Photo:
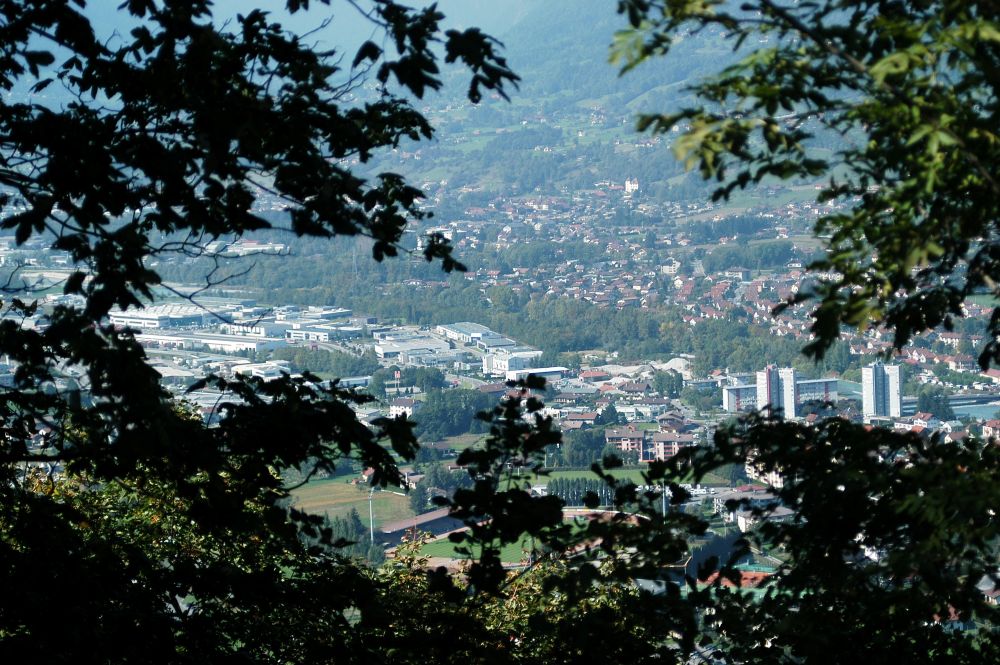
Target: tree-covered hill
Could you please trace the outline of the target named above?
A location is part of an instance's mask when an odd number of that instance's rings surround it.
[[[627,177],[638,178],[652,197],[686,198],[703,194],[706,188],[695,178],[688,178],[665,145],[637,146],[643,140],[633,132],[636,113],[656,108],[677,107],[689,99],[685,84],[710,71],[711,67],[732,58],[729,48],[714,33],[692,35],[684,52],[637,70],[622,78],[609,63],[608,46],[618,25],[613,3],[591,0],[524,1],[515,3],[503,20],[486,12],[467,11],[471,15],[495,21],[510,62],[522,75],[522,81],[510,104],[495,97],[474,108],[450,97],[444,109],[432,110],[431,115],[440,130],[440,141],[419,147],[419,159],[398,155],[389,162],[416,180],[448,181],[450,191],[465,185],[500,194],[550,193],[591,188],[600,180],[622,181]]]

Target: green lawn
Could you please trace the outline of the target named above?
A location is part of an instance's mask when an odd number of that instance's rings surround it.
[[[420,555],[435,558],[443,558],[463,560],[471,557],[456,552],[454,548],[462,546],[451,542],[445,537],[426,543],[420,550]],[[500,558],[503,563],[518,563],[527,559],[527,553],[532,549],[532,538],[525,534],[519,543],[512,543],[500,549]],[[574,533],[579,533],[586,529],[585,523],[580,523],[574,520],[569,520]],[[478,553],[473,549],[473,555]]]
[[[966,300],[980,306],[987,307],[995,307],[1000,306],[1000,300],[992,294],[986,293],[981,294],[974,294],[967,297]]]
[[[479,434],[470,433],[459,435],[443,439],[442,443],[455,450],[460,451],[479,443],[486,438],[487,434]]]
[[[546,476],[535,476],[537,482],[533,481],[533,484],[543,485],[547,485],[549,481],[556,478],[571,479],[596,479],[597,477],[591,470],[566,470],[564,471],[552,471]],[[610,472],[612,476],[618,479],[625,479],[630,480],[638,484],[643,482],[641,469],[615,469]]]
[[[580,478],[587,479],[597,479],[596,475],[590,470],[556,470],[551,472],[546,476],[533,476],[531,480],[532,484],[547,486],[550,480],[555,478],[576,479]],[[642,469],[614,469],[609,473],[617,479],[626,479],[638,484],[643,484]],[[712,474],[708,474],[700,483],[708,485],[728,485],[729,480]],[[688,478],[684,482],[692,480]]]
[[[455,547],[461,547],[445,538],[426,543],[420,550],[420,555],[433,558],[462,559],[470,558],[455,551]],[[501,561],[505,563],[517,563],[527,558],[526,552],[531,548],[530,538],[525,538],[520,543],[508,545],[501,549],[500,554]]]
[[[367,485],[360,489],[341,478],[312,481],[293,493],[293,500],[296,507],[314,514],[326,514],[332,517],[346,515],[353,509],[357,510],[363,522],[367,525],[369,512]],[[376,491],[373,497],[372,508],[376,529],[384,524],[413,517],[408,498],[390,491]]]
[[[466,154],[473,151],[484,149],[490,140],[491,140],[497,135],[492,132],[483,132],[478,135],[469,132],[464,135],[457,138],[447,146],[461,153]]]
[[[314,514],[326,514],[332,517],[345,515],[355,508],[363,522],[368,525],[368,486],[355,486],[340,477],[331,479],[313,480],[293,493],[294,505],[298,508]],[[372,507],[376,529],[385,524],[411,518],[415,515],[410,508],[408,498],[393,491],[377,491],[373,497]],[[545,486],[552,478],[597,478],[590,470],[556,470],[545,476],[532,476],[525,474],[524,478],[533,484]],[[639,484],[643,483],[640,469],[615,469],[610,472],[616,478],[623,478]],[[702,482],[706,484],[727,484],[729,480],[709,475]],[[519,548],[512,546],[515,555],[521,552]],[[480,435],[466,435],[474,438]]]

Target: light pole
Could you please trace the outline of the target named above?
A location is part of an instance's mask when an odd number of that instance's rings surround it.
[[[372,486],[369,493],[369,511],[370,533],[370,541],[373,546],[374,543],[374,533],[373,510],[373,494],[376,487]]]

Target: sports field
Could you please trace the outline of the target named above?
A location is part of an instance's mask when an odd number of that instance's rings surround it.
[[[362,521],[367,525],[369,516],[368,489],[367,485],[356,485],[346,482],[344,478],[327,479],[311,481],[293,493],[293,502],[297,508],[316,514],[326,514],[332,517],[348,514],[352,508],[356,509]],[[372,499],[375,527],[378,528],[387,523],[399,521],[413,516],[407,496],[391,491],[376,491]]]

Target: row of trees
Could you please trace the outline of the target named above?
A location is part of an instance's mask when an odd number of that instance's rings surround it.
[[[582,429],[565,434],[559,453],[559,458],[563,465],[578,468],[586,468],[601,459],[606,443],[605,435],[602,429]]]
[[[373,351],[369,351],[361,356],[342,352],[308,348],[300,346],[276,349],[271,356],[275,359],[290,361],[294,368],[299,371],[307,370],[312,372],[340,377],[348,377],[369,375],[378,370],[380,365]]]
[[[547,486],[548,495],[558,497],[566,506],[576,506],[593,505],[608,506],[614,503],[614,491],[608,485],[598,478],[566,478],[559,477],[550,479]]]

